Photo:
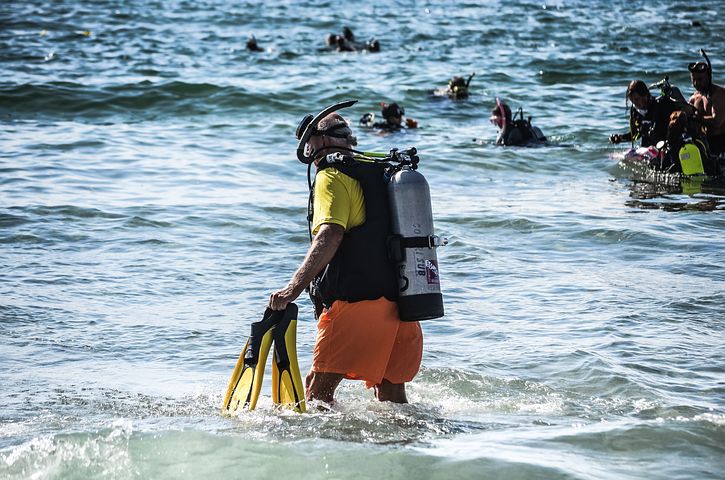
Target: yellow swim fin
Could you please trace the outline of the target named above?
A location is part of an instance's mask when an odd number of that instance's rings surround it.
[[[290,303],[276,327],[274,331],[274,350],[272,370],[272,399],[274,404],[286,406],[300,413],[304,413],[306,409],[305,402],[305,395],[298,363],[296,351],[296,332],[298,309],[295,303]]]
[[[267,308],[261,321],[252,323],[251,333],[237,362],[227,389],[221,413],[231,414],[240,409],[247,409],[252,410],[256,407],[262,384],[266,362],[273,339],[274,326],[282,319],[283,312]]]

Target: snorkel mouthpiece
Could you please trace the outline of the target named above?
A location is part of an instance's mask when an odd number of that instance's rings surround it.
[[[341,109],[349,107],[355,104],[358,100],[348,100],[328,106],[324,109],[314,116],[310,114],[306,115],[300,122],[296,130],[296,137],[299,141],[297,149],[297,157],[303,164],[309,164],[313,161],[313,157],[305,147],[310,138],[317,130],[317,126],[321,120],[331,113]]]

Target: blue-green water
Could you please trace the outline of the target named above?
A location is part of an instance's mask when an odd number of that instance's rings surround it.
[[[631,171],[617,164],[625,147],[606,144],[607,134],[625,128],[624,90],[631,78],[653,83],[665,76],[691,94],[686,67],[704,46],[713,60],[716,83],[725,83],[725,4],[721,1],[509,2],[239,2],[3,2],[0,11],[0,478],[267,478],[280,475],[311,478],[682,479],[725,478],[725,188],[721,183],[670,188],[631,181]],[[219,405],[251,322],[261,315],[269,293],[285,285],[306,251],[306,170],[295,158],[294,128],[301,116],[348,97],[361,100],[345,113],[354,121],[382,101],[399,101],[421,129],[386,136],[355,128],[361,146],[369,150],[416,145],[432,190],[437,231],[452,240],[439,254],[447,317],[424,323],[425,347],[422,371],[409,386],[410,405],[379,404],[360,383],[344,383],[334,412],[300,415],[272,410],[267,383],[259,410],[232,418],[220,417]],[[553,143],[537,149],[496,148],[488,117],[496,96],[525,109]],[[360,39],[379,38],[380,54],[322,52],[325,35],[350,25]],[[316,329],[308,300],[300,299],[299,352],[302,370],[309,368]],[[470,100],[460,103],[431,97],[428,92],[475,70]],[[264,52],[245,51],[248,35],[255,34]]]

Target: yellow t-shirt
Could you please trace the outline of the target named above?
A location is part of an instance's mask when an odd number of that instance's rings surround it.
[[[365,207],[362,189],[358,181],[332,167],[317,172],[314,187],[313,234],[316,234],[322,224],[331,223],[340,225],[347,231],[364,223],[365,219]]]

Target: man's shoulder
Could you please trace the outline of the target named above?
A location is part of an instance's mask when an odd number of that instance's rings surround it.
[[[353,179],[348,175],[339,169],[333,166],[328,166],[324,168],[317,171],[316,178],[321,179],[332,182],[345,182]]]
[[[360,186],[359,181],[335,167],[329,166],[317,172],[315,182],[320,187],[328,189],[344,189],[351,192],[361,187]]]

